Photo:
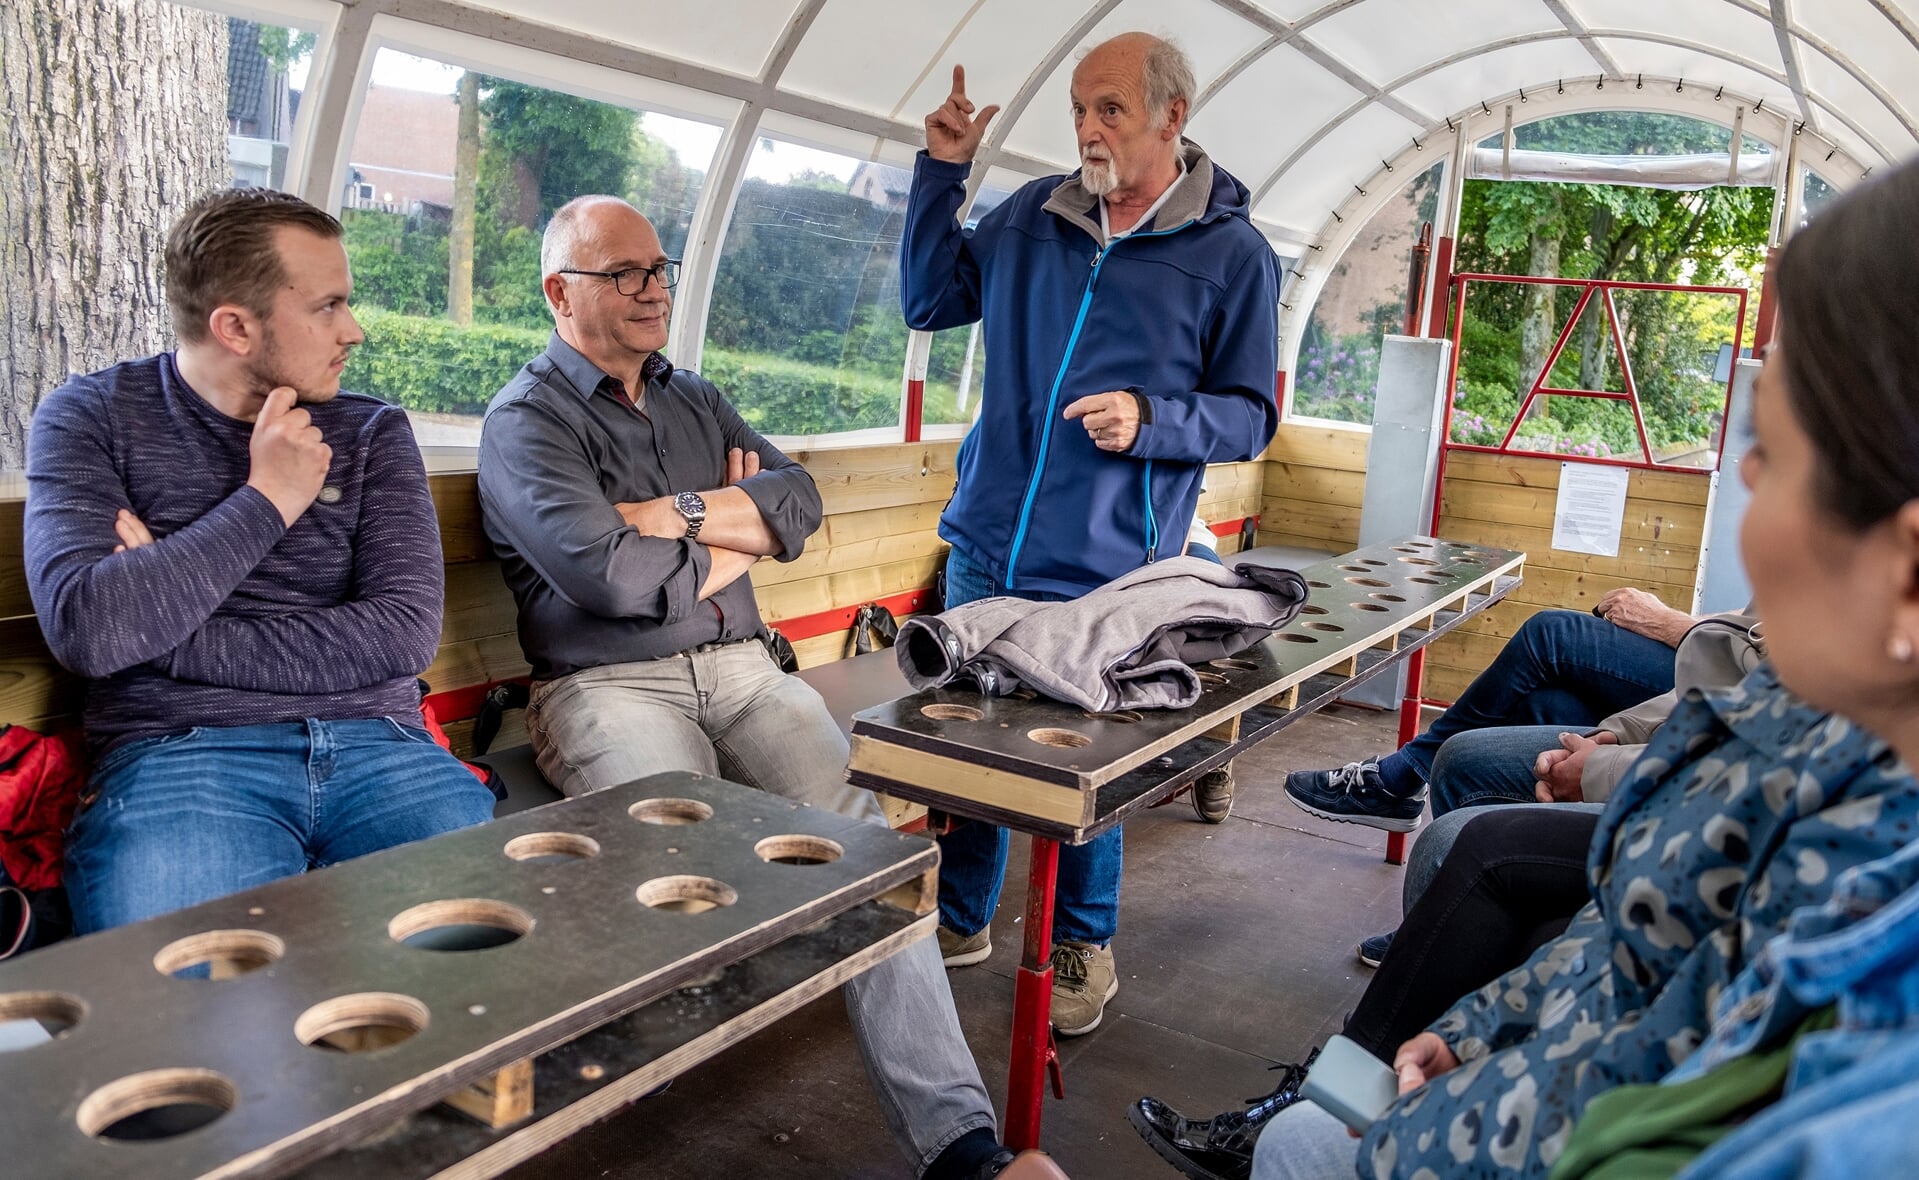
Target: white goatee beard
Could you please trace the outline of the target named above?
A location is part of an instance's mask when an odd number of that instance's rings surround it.
[[[1117,188],[1118,178],[1113,161],[1088,159],[1082,157],[1081,186],[1092,195],[1102,197],[1106,196]]]

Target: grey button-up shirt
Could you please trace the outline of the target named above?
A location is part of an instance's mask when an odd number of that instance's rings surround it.
[[[756,433],[710,382],[653,356],[643,371],[645,395],[637,409],[620,384],[555,335],[544,353],[525,366],[491,401],[483,428],[478,481],[485,526],[518,606],[518,638],[537,679],[551,679],[592,667],[670,656],[708,642],[753,637],[763,629],[750,581],[744,575],[702,603],[697,595],[710,570],[710,550],[694,540],[644,537],[626,524],[613,505],[723,487],[727,451],[735,446],[759,454],[762,471],[738,485],[753,501],[782,545],[780,560],[794,560],[821,521],[821,498],[807,471]]]

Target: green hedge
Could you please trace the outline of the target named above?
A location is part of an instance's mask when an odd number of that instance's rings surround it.
[[[445,319],[405,315],[372,307],[357,307],[353,310],[368,339],[354,351],[341,380],[345,388],[371,394],[410,409],[449,414],[481,414],[494,394],[526,363],[545,349],[549,332],[492,325],[461,327]]]
[[[462,328],[442,318],[410,316],[371,307],[354,309],[368,339],[354,353],[341,381],[346,388],[372,394],[410,409],[439,413],[479,414],[502,385],[547,345],[546,331],[483,324]],[[761,432],[781,434],[812,434],[892,425],[898,421],[899,379],[763,354],[706,348],[701,369]]]

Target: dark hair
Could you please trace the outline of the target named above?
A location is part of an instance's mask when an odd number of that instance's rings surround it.
[[[207,337],[210,312],[222,304],[238,304],[264,319],[270,315],[276,291],[289,280],[274,239],[280,227],[297,227],[324,238],[339,240],[343,233],[340,222],[320,209],[290,194],[262,188],[237,188],[214,191],[193,203],[170,229],[165,250],[165,290],[175,332],[183,342],[196,343]]]
[[[1908,164],[1860,186],[1821,212],[1791,238],[1776,267],[1785,385],[1796,419],[1809,436],[1818,458],[1817,492],[1823,508],[1857,531],[1890,518],[1908,501],[1919,497],[1919,164]]]

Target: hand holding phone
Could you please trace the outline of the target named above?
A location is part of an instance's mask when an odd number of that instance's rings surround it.
[[[1336,1035],[1327,1042],[1314,1063],[1301,1089],[1301,1096],[1315,1103],[1356,1132],[1364,1133],[1374,1120],[1387,1109],[1398,1096],[1398,1078],[1392,1068],[1343,1035]]]

